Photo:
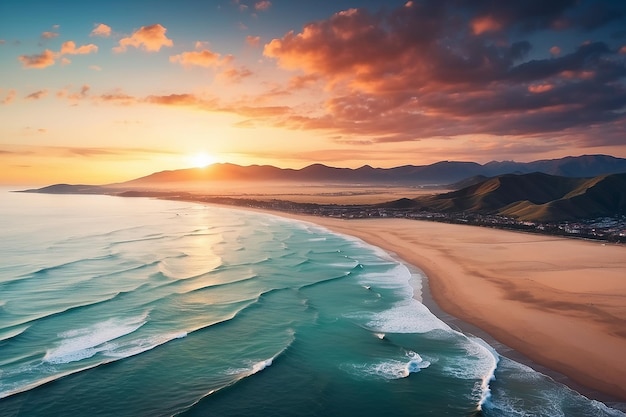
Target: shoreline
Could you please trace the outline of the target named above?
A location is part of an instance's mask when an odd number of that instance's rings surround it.
[[[422,302],[437,316],[453,328],[481,338],[494,347],[499,354],[528,366],[566,385],[589,398],[601,401],[620,410],[626,410],[626,388],[622,376],[626,374],[626,361],[620,353],[626,351],[626,334],[607,334],[591,315],[603,316],[606,311],[590,302],[575,305],[572,300],[548,299],[534,299],[533,294],[535,281],[545,278],[554,281],[553,275],[566,275],[579,265],[566,266],[561,258],[549,266],[558,268],[541,268],[537,260],[534,265],[517,265],[512,274],[526,271],[531,278],[508,276],[514,282],[498,281],[490,274],[481,273],[481,267],[473,267],[451,253],[453,249],[432,244],[438,240],[456,244],[458,250],[473,252],[474,245],[488,245],[505,252],[506,264],[515,263],[511,258],[515,249],[506,250],[506,244],[521,245],[544,254],[556,251],[555,242],[559,244],[561,254],[570,252],[571,246],[578,246],[574,252],[589,251],[581,246],[595,247],[594,256],[598,251],[611,252],[602,257],[594,257],[588,268],[598,267],[609,271],[609,282],[615,284],[616,274],[626,272],[626,247],[618,245],[468,226],[400,219],[362,219],[348,220],[251,208],[235,207],[242,210],[255,211],[316,224],[334,232],[355,237],[384,250],[411,269],[420,273],[425,277],[422,290]],[[626,281],[622,280],[622,284],[618,294],[607,293],[606,285],[593,293],[573,292],[574,296],[595,298],[605,296],[626,299]],[[600,324],[605,325],[611,321],[613,333],[620,331],[615,328],[625,323],[626,314],[619,314]],[[558,278],[552,285],[562,292],[561,296],[573,295],[564,291],[563,284]],[[605,268],[601,264],[617,254],[615,264]],[[468,274],[473,276],[469,285],[458,286]],[[495,306],[485,305],[481,300],[496,300]],[[580,283],[577,275],[574,280],[586,290],[590,283]],[[562,314],[567,307],[579,314]],[[407,236],[421,233],[421,241]],[[519,328],[521,323],[523,331],[510,331]],[[626,313],[626,306],[617,313]]]

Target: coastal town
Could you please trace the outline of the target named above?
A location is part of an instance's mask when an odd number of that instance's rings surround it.
[[[457,224],[463,224],[508,230],[512,230],[585,239],[600,240],[615,243],[626,243],[626,216],[622,215],[617,216],[555,222],[540,222],[522,221],[506,216],[483,213],[469,212],[456,212],[452,213],[425,211],[409,207],[402,207],[402,199],[394,206],[376,204],[370,205],[351,205],[329,204],[303,203],[281,200],[261,200],[220,196],[203,196],[185,193],[175,195],[160,196],[168,199],[185,200],[277,211],[295,214],[319,216],[344,219],[385,218],[399,218]]]

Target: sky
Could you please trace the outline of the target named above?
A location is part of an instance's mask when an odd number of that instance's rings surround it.
[[[588,154],[606,154],[626,158],[626,1],[578,0],[377,0],[301,0],[107,1],[3,0],[0,4],[0,184],[47,184],[60,182],[102,184],[127,180],[155,172],[221,162],[300,168],[316,162],[338,167],[423,165],[445,160],[487,162],[494,160],[530,161]]]

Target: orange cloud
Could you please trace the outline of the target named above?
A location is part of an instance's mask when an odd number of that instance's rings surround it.
[[[45,39],[50,39],[55,38],[59,36],[59,33],[48,31],[41,33],[41,37]]]
[[[103,94],[97,97],[96,100],[102,102],[117,104],[125,106],[131,105],[137,103],[137,98],[124,93],[119,91],[107,94]]]
[[[55,53],[47,49],[40,54],[28,55],[20,55],[18,58],[22,64],[24,68],[33,68],[42,69],[55,64]]]
[[[293,89],[298,90],[305,88],[315,83],[320,80],[319,76],[315,74],[309,74],[305,75],[301,75],[293,77],[289,80],[289,89]]]
[[[96,53],[98,51],[98,47],[93,44],[89,44],[76,47],[76,43],[73,41],[67,41],[62,44],[61,50],[57,53],[47,49],[43,52],[39,54],[29,55],[22,55],[18,57],[24,68],[36,68],[41,69],[55,64],[55,60],[61,58],[61,65],[67,65],[71,63],[71,61],[62,55],[76,55]]]
[[[218,78],[224,79],[229,82],[236,83],[240,82],[244,79],[253,75],[253,72],[248,69],[248,68],[243,67],[239,68],[230,68],[225,70],[218,74]]]
[[[623,46],[619,49],[619,53],[622,54],[626,54],[626,45],[624,46]]]
[[[488,32],[497,31],[501,29],[502,27],[501,23],[500,23],[491,16],[488,15],[475,18],[470,23],[471,28],[474,35],[479,35]]]
[[[40,99],[44,97],[48,94],[48,91],[44,89],[45,90],[39,90],[32,93],[26,96],[25,98],[31,100],[36,100]]]
[[[62,44],[62,46],[60,51],[60,55],[78,55],[94,53],[98,52],[98,47],[94,44],[83,45],[77,48],[75,41],[67,41]]]
[[[169,60],[173,63],[179,63],[186,67],[194,66],[209,67],[216,67],[224,63],[224,59],[222,59],[220,54],[206,49],[199,51],[194,51],[184,52],[178,55],[170,56]]]
[[[246,36],[246,42],[249,46],[254,47],[258,47],[260,44],[260,36]]]
[[[255,10],[262,11],[268,10],[271,6],[272,4],[271,2],[267,0],[262,0],[264,1],[259,1],[255,3]]]
[[[88,97],[88,94],[90,90],[90,85],[84,84],[78,92],[71,92],[67,89],[60,90],[56,93],[56,97],[60,99],[64,99],[65,98],[71,101],[75,104],[79,101]]]
[[[118,53],[125,52],[129,46],[130,46],[150,52],[158,52],[163,47],[173,47],[173,41],[166,36],[166,28],[159,24],[154,24],[149,26],[143,26],[135,32],[129,37],[122,38],[119,42],[119,46],[113,48],[113,51]]]
[[[184,93],[182,94],[172,94],[164,96],[158,96],[152,95],[147,97],[146,101],[150,103],[165,105],[181,105],[185,106],[190,105],[197,105],[202,103],[202,100],[192,94]]]
[[[551,47],[549,51],[550,51],[551,55],[555,56],[560,55],[561,51],[561,48],[557,46],[552,46],[554,47]]]
[[[101,23],[100,23],[94,26],[94,28],[90,34],[90,36],[107,37],[111,35],[112,31],[111,27],[105,24]]]

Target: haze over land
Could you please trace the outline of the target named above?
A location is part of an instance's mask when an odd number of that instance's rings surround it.
[[[0,3],[0,104],[3,116],[0,132],[0,183],[45,185],[60,182],[100,184],[118,182],[160,171],[225,162],[241,165],[267,165],[298,169],[317,163],[340,167],[426,165],[440,161],[529,161],[587,154],[606,154],[625,158],[626,5],[616,0],[490,2],[486,1],[430,0],[342,0],[334,2],[246,0],[159,2],[62,2],[30,0]]]
[[[478,223],[484,222],[482,215],[496,216],[523,221],[549,222],[575,220],[590,220],[605,217],[617,219],[626,216],[626,159],[600,155],[586,155],[552,160],[535,161],[530,163],[494,162],[483,165],[467,162],[441,162],[426,166],[405,166],[387,169],[377,169],[367,166],[356,169],[330,167],[320,164],[311,165],[300,170],[278,168],[271,166],[241,166],[230,164],[215,164],[208,167],[159,172],[125,182],[100,186],[83,184],[56,184],[29,191],[46,193],[109,194],[128,196],[155,196],[192,199],[230,204],[267,207],[267,202],[273,203],[275,209],[345,217],[355,217],[355,205],[363,206],[357,217],[371,216],[378,208],[391,211],[394,216],[424,217],[424,213],[442,214],[447,221],[458,215],[474,214],[479,216]],[[331,204],[330,210],[322,208],[324,204]],[[444,192],[448,188],[456,191]]]

